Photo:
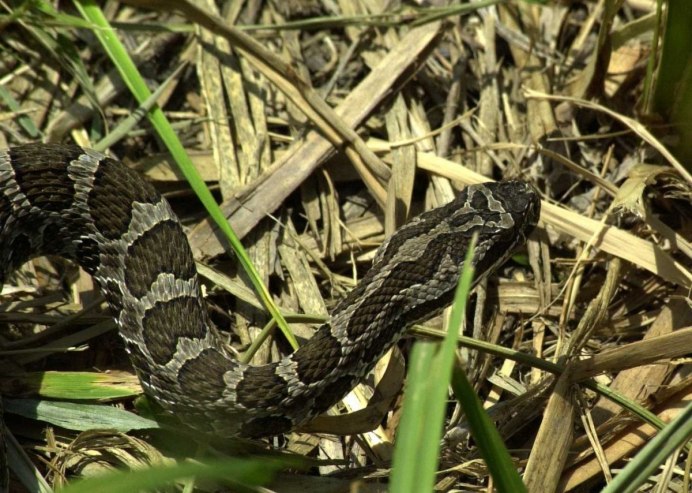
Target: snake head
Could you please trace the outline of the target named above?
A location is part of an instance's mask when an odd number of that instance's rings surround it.
[[[476,282],[507,260],[514,250],[523,243],[536,225],[540,211],[540,201],[537,191],[522,180],[471,185],[462,190],[452,202],[419,215],[395,232],[378,250],[371,268],[355,289],[335,308],[336,313],[353,311],[358,307],[363,316],[392,317],[393,314],[370,313],[362,309],[369,300],[387,300],[388,306],[395,306],[392,300],[399,299],[397,318],[417,320],[433,314],[451,301],[472,237],[478,235],[473,261]]]
[[[427,262],[421,256],[429,247],[429,241],[441,242],[458,252],[459,261],[462,261],[473,233],[478,234],[477,251],[481,255],[491,251],[498,257],[506,258],[519,245],[524,242],[537,223],[540,213],[540,198],[534,187],[528,183],[521,181],[505,181],[470,185],[464,188],[452,202],[417,216],[394,233],[380,248],[373,262],[373,269],[382,268],[385,264],[406,261]]]
[[[505,210],[514,216],[515,222],[523,226],[523,232],[526,237],[537,224],[540,214],[541,203],[539,195],[537,191],[532,185],[527,182],[517,180],[489,183],[482,185],[490,190],[494,198],[502,203]]]
[[[469,237],[475,233],[478,237],[474,259],[474,266],[476,270],[476,280],[480,280],[485,275],[506,261],[516,248],[524,243],[537,224],[540,214],[541,201],[537,191],[532,185],[523,181],[503,181],[467,186],[454,201],[448,205],[450,216],[449,222],[451,230],[457,232],[462,237]]]

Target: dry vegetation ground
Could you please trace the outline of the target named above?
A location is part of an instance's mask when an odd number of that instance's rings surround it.
[[[690,175],[664,144],[676,130],[646,115],[647,67],[652,48],[654,6],[645,0],[627,0],[612,14],[603,2],[571,2],[543,7],[518,1],[455,14],[432,9],[416,10],[417,2],[315,0],[224,2],[201,1],[196,4],[223,17],[228,25],[255,26],[245,33],[261,43],[260,50],[237,43],[232,52],[223,32],[209,33],[209,19],[111,2],[103,6],[152,90],[165,84],[158,100],[197,168],[217,198],[279,306],[287,312],[324,316],[368,267],[376,247],[411,214],[449,201],[464,183],[522,177],[535,185],[544,200],[542,220],[522,257],[508,263],[474,295],[466,335],[492,344],[493,354],[460,346],[469,374],[532,491],[595,491],[656,433],[655,429],[582,384],[590,377],[669,422],[692,398],[689,358],[692,347],[690,297]],[[90,31],[60,24],[49,26],[26,3],[15,21],[0,26],[1,147],[27,141],[71,141],[90,148],[138,107]],[[61,263],[41,259],[28,266],[6,286],[2,318],[9,327],[2,339],[13,375],[46,370],[109,370],[119,388],[137,385],[90,279]],[[295,433],[271,444],[299,454],[325,460],[308,475],[283,475],[277,491],[382,491],[391,459],[410,337],[338,409],[342,412],[361,410],[375,394],[372,412],[316,423],[313,428],[332,433],[354,428],[374,430],[357,435]],[[198,203],[145,119],[111,143],[109,151],[145,174],[168,197],[188,228],[192,250],[203,265],[213,314],[220,328],[232,331],[234,345],[244,350],[268,322]],[[165,461],[155,435],[94,433],[28,419],[8,412],[8,425],[50,484],[93,469]],[[441,491],[488,489],[488,474],[451,399],[438,485]],[[645,486],[652,491],[681,491],[689,484],[690,454],[683,448]],[[569,367],[561,379],[526,360],[499,355],[503,346]],[[286,348],[279,335],[257,351],[253,363],[277,359]],[[3,394],[36,398],[23,378],[3,379]],[[309,338],[313,324],[292,324],[298,338]],[[435,337],[440,331],[416,327],[413,335]],[[90,349],[50,354],[46,346]],[[79,15],[68,4],[61,13]],[[119,402],[131,410],[131,399]]]

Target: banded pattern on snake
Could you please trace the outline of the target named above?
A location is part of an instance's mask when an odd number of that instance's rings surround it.
[[[208,316],[190,248],[176,215],[156,190],[123,164],[96,152],[69,145],[28,144],[0,152],[0,280],[33,256],[52,254],[73,259],[95,278],[110,307],[145,393],[190,427],[215,435],[257,437],[286,432],[329,408],[354,386],[412,323],[433,315],[450,303],[471,235],[478,232],[478,244],[474,261],[477,279],[482,279],[523,243],[538,221],[540,206],[538,195],[530,185],[519,181],[491,183],[466,187],[453,202],[420,215],[401,228],[381,246],[369,272],[331,314],[330,323],[323,325],[303,347],[280,361],[262,366],[241,365],[224,345]]]

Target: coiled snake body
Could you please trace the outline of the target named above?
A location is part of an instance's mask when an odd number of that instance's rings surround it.
[[[167,202],[134,172],[109,157],[74,146],[31,144],[0,152],[0,280],[24,262],[37,255],[56,254],[75,260],[95,278],[112,310],[133,365],[147,395],[191,427],[207,433],[256,437],[283,433],[326,410],[348,392],[412,323],[434,314],[450,302],[471,236],[476,231],[479,239],[474,262],[478,279],[503,262],[534,228],[541,204],[535,191],[524,182],[501,182],[467,187],[452,203],[422,214],[400,229],[380,247],[370,271],[332,313],[331,322],[322,326],[305,346],[278,362],[260,366],[241,365],[225,347],[209,319],[189,245],[180,224]]]

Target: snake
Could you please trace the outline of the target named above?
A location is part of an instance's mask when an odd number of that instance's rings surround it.
[[[472,237],[478,237],[472,260],[476,283],[505,262],[535,228],[540,212],[540,197],[533,186],[520,180],[483,183],[467,186],[449,203],[416,216],[385,240],[377,251],[370,269],[330,313],[329,321],[317,329],[312,337],[294,352],[277,361],[257,366],[240,362],[210,318],[191,248],[178,217],[152,184],[114,158],[75,145],[30,143],[0,151],[0,281],[4,281],[11,272],[35,256],[56,255],[75,261],[94,278],[109,307],[144,393],[187,427],[209,435],[257,438],[281,434],[296,428],[329,409],[362,380],[380,358],[414,323],[430,318],[451,303]]]

